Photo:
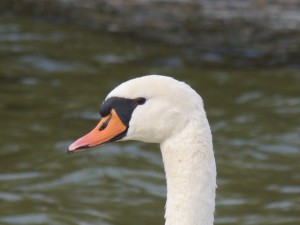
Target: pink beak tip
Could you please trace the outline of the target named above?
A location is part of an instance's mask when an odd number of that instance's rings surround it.
[[[80,138],[74,142],[70,145],[68,149],[68,153],[72,153],[77,151],[77,150],[89,148],[90,147],[86,140],[82,139],[84,138]]]

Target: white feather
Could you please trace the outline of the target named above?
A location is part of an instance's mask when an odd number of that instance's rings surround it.
[[[124,82],[113,90],[107,97],[120,97],[134,99],[132,98],[145,97],[147,100],[145,104],[137,107],[134,111],[131,118],[127,135],[123,140],[137,140],[152,143],[159,143],[160,145],[166,174],[167,186],[167,198],[165,215],[166,225],[212,225],[214,219],[216,176],[216,168],[213,150],[211,133],[201,97],[188,85],[169,77],[157,75],[149,75]]]

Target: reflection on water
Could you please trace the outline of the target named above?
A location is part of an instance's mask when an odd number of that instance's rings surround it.
[[[175,48],[154,44],[146,44],[73,28],[29,21],[19,20],[0,21],[0,98],[1,134],[0,145],[0,224],[56,224],[60,225],[79,224],[89,225],[104,224],[163,224],[163,215],[165,196],[165,181],[161,157],[157,145],[133,142],[112,144],[74,155],[67,155],[66,150],[70,142],[93,127],[98,119],[98,106],[109,90],[121,82],[136,75],[157,73],[172,75],[189,83],[203,96],[214,136],[214,143],[218,169],[218,182],[216,224],[300,224],[300,166],[299,162],[300,132],[299,120],[300,106],[299,86],[300,76],[296,69],[234,69],[208,69],[186,66],[183,59]]]

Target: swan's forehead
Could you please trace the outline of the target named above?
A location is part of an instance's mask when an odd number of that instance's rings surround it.
[[[174,79],[170,77],[163,76],[157,75],[148,75],[150,76],[146,76],[138,78],[133,79],[123,83],[118,86],[109,93],[106,99],[117,96],[118,97],[127,98],[132,99],[140,97],[151,98],[151,97],[167,95],[171,95],[173,90],[176,90],[176,86],[180,86],[181,82],[177,81]]]

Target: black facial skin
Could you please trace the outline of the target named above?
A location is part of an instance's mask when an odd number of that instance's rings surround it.
[[[133,112],[136,107],[145,103],[146,99],[142,97],[134,99],[130,99],[117,97],[111,97],[102,103],[99,111],[101,116],[104,117],[108,116],[111,112],[113,108],[125,126],[126,126],[126,130],[110,140],[107,142],[112,142],[120,139],[124,137],[127,133],[129,127],[129,123]],[[104,126],[103,131],[105,128]]]

